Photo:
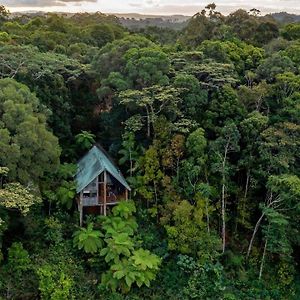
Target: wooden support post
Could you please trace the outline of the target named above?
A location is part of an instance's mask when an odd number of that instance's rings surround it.
[[[80,227],[82,227],[83,219],[83,210],[82,197],[83,199],[82,195],[82,191],[80,194],[79,204],[78,207],[80,215]]]
[[[105,169],[104,174],[104,194],[103,209],[103,213],[105,217],[107,214],[107,209],[106,205],[107,199],[107,173]]]
[[[80,203],[79,209],[80,215],[80,227],[82,227],[83,219],[83,207]]]
[[[125,192],[125,199],[127,202],[128,198],[128,191],[126,187]]]

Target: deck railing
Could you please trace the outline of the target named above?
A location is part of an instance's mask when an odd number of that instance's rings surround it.
[[[99,206],[103,205],[104,201],[104,197],[102,196],[97,197],[86,197],[82,199],[82,206],[84,207],[95,206]],[[118,202],[126,199],[126,195],[125,194],[123,195],[107,195],[106,202],[109,206],[109,204],[114,204]]]
[[[96,197],[85,197],[87,198],[83,198],[82,201],[82,205],[85,206],[98,206],[99,204],[98,198]]]

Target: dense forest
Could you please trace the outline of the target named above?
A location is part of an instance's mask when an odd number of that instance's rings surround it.
[[[300,23],[279,23],[270,16],[261,16],[258,10],[239,10],[226,16],[218,12],[215,4],[210,4],[186,23],[183,29],[163,28],[148,26],[132,29],[123,27],[117,17],[97,13],[93,14],[81,13],[67,17],[50,13],[42,16],[12,16],[4,6],[0,8],[0,299],[101,299],[106,300],[163,299],[300,299],[300,289]],[[101,144],[119,166],[131,187],[130,200],[116,205],[108,216],[85,215],[83,227],[79,227],[79,214],[75,203],[76,191],[76,163],[95,143]]]

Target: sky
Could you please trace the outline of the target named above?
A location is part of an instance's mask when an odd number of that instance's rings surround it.
[[[0,4],[5,5],[11,12],[20,11],[32,10],[78,12],[94,12],[99,11],[105,13],[138,13],[145,14],[168,15],[175,14],[192,15],[201,10],[209,3],[214,2],[207,0],[149,0],[0,0]],[[300,0],[218,0],[213,1],[217,4],[217,10],[225,14],[227,14],[239,8],[243,8],[248,10],[254,7],[261,10],[264,13],[285,11],[291,13],[300,14]]]

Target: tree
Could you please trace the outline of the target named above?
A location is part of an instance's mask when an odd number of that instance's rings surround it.
[[[93,25],[90,30],[90,34],[94,42],[94,44],[100,48],[108,43],[113,41],[115,38],[114,32],[113,31],[110,25],[106,24],[95,24],[97,25]]]
[[[119,161],[120,164],[123,164],[129,161],[129,176],[132,177],[133,173],[136,169],[134,165],[137,161],[139,157],[139,153],[140,153],[142,149],[136,145],[135,136],[133,132],[126,132],[123,136],[123,140],[122,145],[123,147],[119,152],[122,156]]]
[[[1,206],[9,210],[15,210],[15,209],[19,211],[24,215],[26,215],[29,211],[32,206],[36,204],[41,203],[41,200],[39,196],[33,194],[31,190],[28,188],[23,187],[21,184],[17,183],[10,183],[5,185],[3,189],[0,189],[0,206]]]
[[[262,22],[258,25],[258,26],[256,30],[256,35],[255,33],[254,38],[255,44],[262,46],[271,41],[279,37],[279,30],[278,26],[276,22],[272,20],[267,20]]]
[[[259,9],[253,8],[251,10],[250,8],[250,13],[255,16],[259,16],[261,13],[261,11]]]
[[[10,13],[5,7],[6,6],[0,5],[0,24],[7,20]]]
[[[187,154],[188,154],[187,159],[181,161],[180,175],[177,181],[178,185],[182,188],[182,192],[188,197],[194,197],[199,191],[199,185],[203,182],[207,182],[208,175],[206,166],[208,157],[207,154],[207,140],[205,137],[205,132],[202,128],[198,128],[190,134],[187,138],[185,146]]]
[[[45,264],[39,267],[37,271],[37,275],[39,279],[39,290],[41,294],[41,299],[46,300],[46,299],[55,300],[72,298],[72,288],[74,284],[73,280],[66,274],[61,270],[56,270],[55,267],[49,264]]]
[[[264,173],[257,157],[262,140],[261,134],[268,126],[269,118],[256,111],[254,111],[247,116],[247,118],[240,123],[241,141],[243,147],[241,150],[241,157],[237,165],[241,168],[240,172],[245,178],[245,182],[242,195],[238,202],[237,209],[236,226],[239,224],[249,229],[251,228],[251,215],[252,209],[248,208],[252,206],[254,207],[255,203],[249,203],[249,194],[253,193],[252,189],[257,189],[260,184],[259,184],[263,178]]]
[[[81,150],[87,150],[91,148],[91,147],[95,142],[95,135],[87,131],[81,131],[81,133],[77,134],[75,137],[76,143]]]
[[[182,90],[180,97],[182,98],[181,108],[185,116],[193,119],[200,120],[202,115],[203,115],[203,111],[207,104],[208,99],[208,95],[206,90],[201,87],[200,83],[197,78],[193,75],[186,74],[182,74],[178,73],[174,79],[174,84],[173,82],[174,87],[178,88]]]
[[[47,128],[45,112],[42,108],[36,96],[24,85],[19,83],[12,79],[2,79],[0,82],[0,118],[1,122],[0,131],[0,145],[2,150],[0,154],[0,164],[7,166],[10,170],[8,176],[9,180],[20,180],[21,183],[27,183],[31,181],[38,182],[46,172],[53,172],[57,168],[59,161],[60,149],[58,144],[58,140]]]
[[[266,251],[279,254],[286,259],[289,258],[292,252],[292,245],[300,243],[297,239],[294,239],[294,235],[289,234],[292,232],[297,235],[299,230],[296,219],[298,218],[299,214],[300,184],[299,176],[285,174],[278,176],[270,176],[267,183],[268,191],[266,202],[261,205],[262,213],[255,226],[248,248],[247,257],[250,255],[255,237],[264,218],[267,218],[267,223],[264,227],[265,242],[260,269],[259,278],[262,278],[264,259],[265,261]],[[290,209],[294,212],[287,213]]]
[[[170,202],[165,205],[162,217],[161,217],[160,222],[165,228],[168,238],[168,248],[169,250],[178,252],[182,254],[187,254],[198,258],[200,264],[204,264],[212,261],[217,257],[221,247],[221,241],[214,232],[207,230],[208,226],[207,212],[210,213],[214,210],[211,205],[207,205],[208,200],[199,191],[195,197],[189,201],[195,202],[193,206],[190,202],[186,200]]]
[[[276,174],[280,175],[286,173],[294,172],[297,165],[297,159],[299,159],[299,149],[300,145],[299,141],[300,129],[300,125],[288,122],[278,123],[266,129],[261,133],[262,141],[259,148],[261,159],[264,164],[264,168],[266,173],[275,175]]]
[[[35,276],[30,275],[34,273],[34,269],[32,260],[29,255],[28,251],[23,247],[22,243],[18,242],[14,242],[8,250],[8,255],[6,263],[1,267],[2,271],[5,275],[1,281],[1,287],[6,293],[7,298],[14,298],[26,293],[31,293],[30,289],[33,287],[21,278],[27,277],[32,280]]]
[[[276,53],[269,57],[258,67],[257,72],[258,76],[260,79],[264,79],[268,82],[272,83],[274,82],[277,75],[286,72],[293,72],[295,69],[294,64],[291,59],[285,56],[280,55],[279,53]]]
[[[281,34],[285,39],[292,40],[296,40],[300,38],[300,24],[298,23],[290,23],[292,24],[287,24],[282,30]]]
[[[125,71],[130,80],[132,80],[135,87],[139,88],[143,88],[157,84],[162,85],[167,85],[169,81],[168,74],[170,67],[170,62],[168,56],[163,52],[160,49],[152,48],[134,49],[136,48],[127,51],[127,52],[124,56],[126,63]]]
[[[257,67],[260,63],[264,56],[264,52],[263,49],[258,48],[240,41],[210,41],[204,41],[199,48],[203,52],[206,57],[214,60],[220,63],[230,63],[234,64],[236,69],[239,74],[244,74],[245,70],[251,70]]]
[[[181,42],[183,45],[187,45],[191,47],[194,47],[198,45],[205,40],[210,38],[212,31],[212,24],[210,23],[208,18],[203,14],[197,13],[192,17],[187,25],[184,29],[180,38]]]
[[[251,16],[247,11],[242,9],[238,9],[238,10],[230,14],[229,15],[226,19],[226,24],[230,26],[237,37],[242,40],[248,42],[252,42],[253,40],[253,36],[255,33],[256,27],[257,29],[258,20],[255,16]]]
[[[37,47],[31,46],[24,46],[6,45],[0,48],[0,78],[10,77],[28,86],[31,90],[35,92],[41,104],[45,105],[51,112],[48,116],[49,124],[55,133],[61,140],[61,142],[66,142],[66,140],[71,138],[71,119],[70,114],[73,109],[76,101],[71,102],[72,91],[79,93],[80,82],[85,80],[85,67],[76,60],[71,59],[64,55],[51,52],[44,53],[39,51]],[[79,113],[82,114],[82,109]]]
[[[222,227],[222,247],[223,253],[225,252],[226,242],[226,200],[227,188],[229,184],[230,174],[232,171],[228,162],[230,153],[239,151],[239,144],[240,134],[236,126],[233,122],[229,122],[221,129],[220,136],[212,143],[212,149],[214,153],[215,160],[212,166],[214,171],[220,173],[221,177],[221,205]]]
[[[156,121],[160,115],[164,114],[170,116],[174,121],[179,115],[180,117],[180,112],[178,108],[178,104],[181,100],[179,97],[180,90],[172,86],[168,86],[164,87],[162,86],[156,85],[151,87],[143,89],[142,91],[138,90],[127,90],[119,94],[120,103],[131,109],[135,112],[137,110],[140,121],[144,121],[146,118],[146,127],[147,137],[150,138],[152,131],[155,127]],[[154,135],[155,137],[155,130]]]

